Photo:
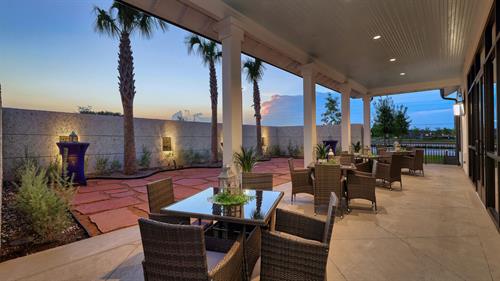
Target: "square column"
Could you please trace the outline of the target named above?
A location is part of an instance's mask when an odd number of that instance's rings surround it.
[[[314,68],[312,64],[303,65],[301,70],[303,78],[303,87],[304,125],[303,129],[304,141],[304,168],[316,159],[315,154],[314,148],[317,143],[316,126],[316,99],[315,82],[314,77],[315,73]]]
[[[367,95],[366,95],[364,96],[363,97],[363,121],[364,119],[363,128],[363,148],[367,146],[371,148],[371,121],[370,123],[371,117],[371,97]]]
[[[237,26],[232,18],[225,18],[220,24],[219,37],[222,43],[222,100],[223,106],[222,110],[223,120],[223,164],[232,166],[234,169],[233,158],[234,152],[239,152],[242,144],[242,96],[241,73],[241,43],[244,37],[244,33],[242,29]]]
[[[350,103],[351,87],[348,85],[344,85],[341,89],[341,143],[342,151],[350,151],[351,143],[351,133],[350,110]]]

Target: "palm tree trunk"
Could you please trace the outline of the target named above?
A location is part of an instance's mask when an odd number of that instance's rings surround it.
[[[217,125],[218,127],[217,118],[217,111],[218,97],[217,82],[215,64],[212,59],[209,64],[210,80],[210,87],[211,109],[212,114],[211,119],[211,163],[218,163],[218,134]]]
[[[134,69],[130,38],[130,34],[126,32],[122,32],[120,38],[118,67],[119,75],[119,88],[122,102],[123,110],[124,138],[124,174],[130,175],[136,173],[136,161],[135,138],[134,131],[133,108],[133,102],[135,94],[135,90]]]
[[[263,156],[262,145],[263,147],[262,140],[261,119],[260,108],[261,110],[260,92],[259,88],[258,83],[255,79],[253,82],[253,97],[255,114],[256,122],[256,132],[257,142],[256,152],[258,156]]]

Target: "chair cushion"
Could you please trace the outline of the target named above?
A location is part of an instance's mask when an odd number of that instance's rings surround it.
[[[206,253],[207,257],[208,271],[210,271],[223,259],[226,254],[226,253],[211,251],[207,251]]]
[[[377,160],[373,160],[372,172],[372,176],[375,177],[376,177],[377,167],[378,160],[377,162]]]

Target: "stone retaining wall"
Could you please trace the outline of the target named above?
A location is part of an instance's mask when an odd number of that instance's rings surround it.
[[[14,169],[21,159],[27,154],[31,157],[36,157],[42,165],[47,165],[58,156],[58,150],[56,144],[61,136],[69,135],[73,130],[78,134],[80,141],[91,143],[87,152],[87,172],[94,172],[96,159],[105,158],[122,162],[123,154],[123,132],[122,117],[81,114],[7,108],[3,108],[3,170],[5,179],[12,179]],[[135,130],[137,153],[137,158],[141,156],[143,147],[152,152],[151,161],[151,167],[162,166],[174,159],[181,163],[184,157],[208,157],[210,146],[210,123],[192,122],[135,118]],[[302,126],[272,127],[264,126],[262,130],[266,146],[279,145],[284,151],[290,143],[302,148],[303,142],[303,135]],[[318,141],[326,139],[340,140],[340,126],[318,126]],[[244,146],[256,146],[256,133],[254,125],[243,125],[243,140]],[[352,136],[353,142],[362,139],[362,125],[352,124]],[[171,137],[172,141],[173,154],[162,151],[162,137]],[[222,124],[219,124],[219,140],[222,134]]]

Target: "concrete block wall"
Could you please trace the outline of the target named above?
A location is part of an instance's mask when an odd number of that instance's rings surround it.
[[[3,152],[3,164],[4,178],[8,180],[13,178],[14,169],[26,153],[31,157],[37,157],[41,165],[47,165],[58,156],[58,150],[56,144],[59,140],[59,136],[68,136],[73,130],[77,133],[80,141],[90,143],[87,153],[87,173],[93,173],[97,158],[106,158],[110,161],[117,160],[123,163],[123,132],[122,117],[114,116],[92,115],[9,108],[3,108],[3,140],[2,144]],[[211,139],[210,134],[210,123],[135,118],[135,130],[137,157],[141,157],[143,146],[152,152],[151,167],[161,166],[175,158],[178,162],[182,151],[189,151],[203,155],[209,155]],[[303,135],[302,126],[271,127],[263,126],[262,131],[266,146],[279,145],[285,152],[289,143],[303,147]],[[340,126],[318,126],[318,141],[329,139],[340,140]],[[254,125],[243,125],[243,146],[253,148],[256,144],[256,129]],[[162,151],[162,139],[165,135],[172,138],[173,155]],[[352,136],[353,142],[362,139],[362,125],[352,124]],[[219,140],[223,142],[222,137],[222,124],[218,124]]]

